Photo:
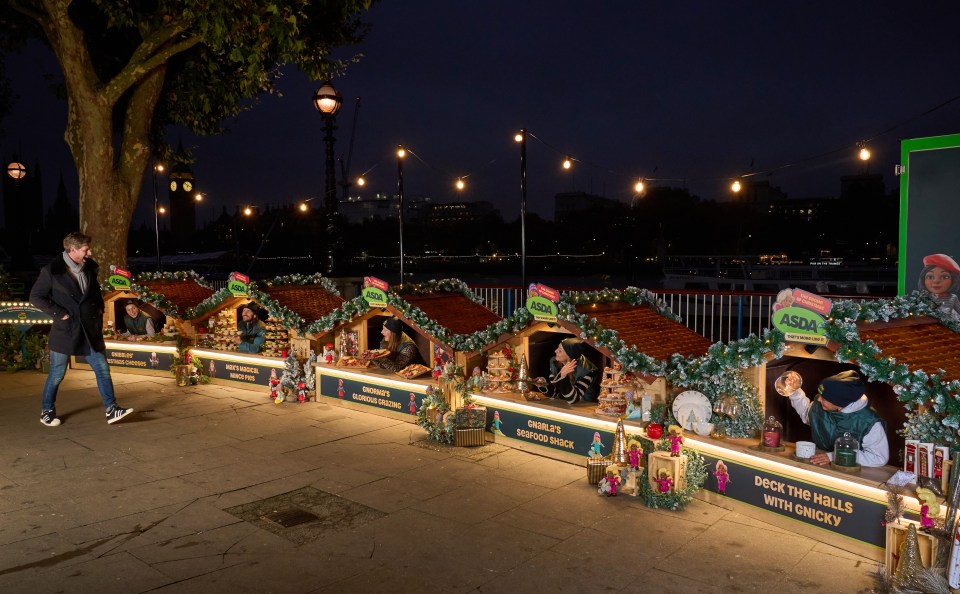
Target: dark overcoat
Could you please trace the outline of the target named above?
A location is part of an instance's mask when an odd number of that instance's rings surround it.
[[[53,322],[49,337],[50,351],[71,355],[87,355],[92,351],[103,352],[105,347],[102,331],[104,304],[98,278],[98,265],[92,258],[86,261],[83,271],[87,280],[86,292],[81,293],[79,285],[69,271],[61,254],[41,270],[39,276],[30,293],[30,303],[53,317]],[[69,315],[67,320],[62,319],[64,313]]]

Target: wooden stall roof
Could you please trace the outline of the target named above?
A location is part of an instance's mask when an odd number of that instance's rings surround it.
[[[674,353],[686,356],[704,356],[711,343],[708,339],[682,325],[663,316],[647,305],[637,306],[621,302],[612,303],[582,304],[576,307],[577,312],[596,319],[603,328],[616,331],[619,338],[629,346],[635,347],[638,351],[658,360],[668,360]]]
[[[270,299],[300,316],[307,324],[311,323],[328,315],[344,303],[344,299],[337,295],[331,293],[321,286],[313,285],[290,284],[265,287],[260,288]]]
[[[460,293],[448,292],[437,292],[421,294],[405,294],[400,296],[409,304],[422,310],[428,317],[454,334],[470,334],[480,331],[501,320],[500,317],[482,305],[475,302]]]
[[[136,284],[146,287],[151,292],[159,294],[169,301],[182,313],[188,309],[195,307],[213,294],[213,290],[203,287],[192,280],[164,279],[142,281]]]
[[[885,322],[862,322],[857,324],[862,341],[871,340],[876,343],[883,357],[894,357],[898,363],[906,364],[911,370],[921,370],[929,374],[936,373],[940,368],[946,372],[945,381],[960,380],[960,335],[945,327],[932,318],[924,317],[907,318]]]

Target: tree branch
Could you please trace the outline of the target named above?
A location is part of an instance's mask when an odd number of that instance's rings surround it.
[[[34,2],[15,0],[8,0],[10,7],[14,10],[43,26],[47,21],[47,15],[45,11],[38,7],[38,5]]]
[[[184,21],[175,21],[162,27],[145,37],[122,70],[107,83],[104,90],[105,97],[112,105],[128,90],[139,83],[156,68],[166,63],[170,58],[191,48],[203,39],[197,35],[190,36],[176,43],[170,42],[189,28],[190,22]]]

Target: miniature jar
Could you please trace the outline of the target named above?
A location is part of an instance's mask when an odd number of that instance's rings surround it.
[[[776,420],[774,416],[770,416],[765,423],[762,432],[762,445],[766,447],[773,448],[780,447],[781,443],[782,429],[782,424]]]
[[[844,432],[842,436],[835,441],[833,463],[839,466],[848,467],[853,467],[857,466],[857,452],[859,449],[859,442],[851,436],[849,432]]]

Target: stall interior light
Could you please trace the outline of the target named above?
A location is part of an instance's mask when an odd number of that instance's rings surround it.
[[[178,354],[178,350],[176,346],[163,345],[154,343],[141,343],[125,341],[105,341],[105,343],[110,349],[143,352],[169,353],[174,355]]]
[[[346,379],[351,379],[362,382],[373,383],[380,385],[395,387],[404,390],[409,390],[412,382],[401,382],[390,378],[357,373],[340,368],[333,368],[326,364],[318,362],[314,364],[314,367],[323,369],[322,374],[336,377],[342,377]],[[435,382],[430,382],[423,384],[414,384],[424,388],[435,385]]]
[[[52,324],[54,320],[50,319],[25,319],[23,320],[0,320],[0,324],[21,324],[25,325],[40,324]]]
[[[253,364],[262,366],[284,368],[284,359],[259,356],[255,357],[251,356],[238,355],[219,351],[211,351],[200,349],[190,349],[191,356],[209,359]]]

